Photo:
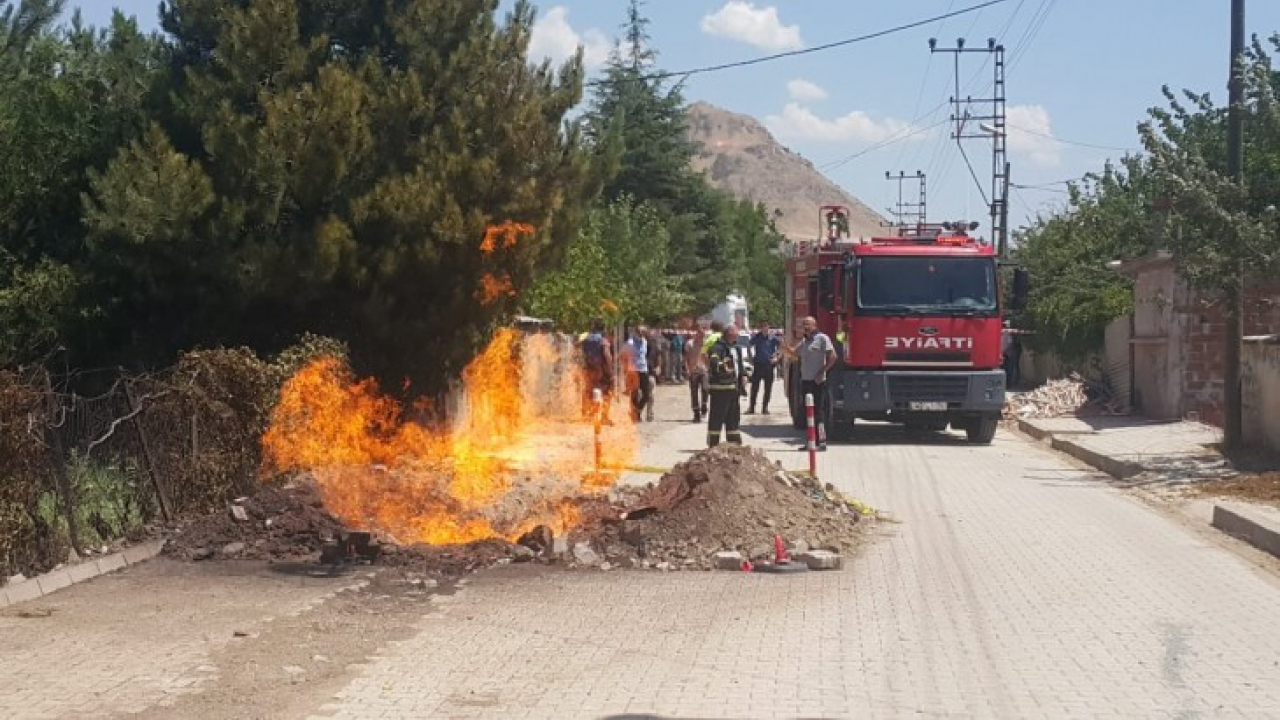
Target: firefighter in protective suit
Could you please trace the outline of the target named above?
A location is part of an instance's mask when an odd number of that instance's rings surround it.
[[[708,429],[708,447],[714,447],[720,443],[722,428],[726,444],[742,445],[740,427],[740,397],[743,392],[746,377],[742,350],[738,343],[738,329],[730,323],[708,351],[709,394]]]

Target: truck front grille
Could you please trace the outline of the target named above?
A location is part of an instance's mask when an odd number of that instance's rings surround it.
[[[951,376],[944,374],[921,375],[891,374],[888,378],[889,401],[895,405],[913,401],[942,401],[957,403],[965,401],[968,393],[969,379],[967,375]]]
[[[948,364],[971,363],[972,359],[971,353],[967,352],[886,352],[886,362],[909,363],[931,363]]]

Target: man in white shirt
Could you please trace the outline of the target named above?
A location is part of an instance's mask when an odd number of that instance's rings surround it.
[[[788,354],[793,357],[799,356],[802,386],[802,396],[812,394],[814,398],[817,429],[818,450],[825,451],[827,447],[827,437],[826,428],[831,419],[831,405],[827,382],[827,374],[836,363],[838,358],[834,345],[828,336],[818,330],[816,318],[809,316],[802,321],[802,337],[797,344],[788,348]]]

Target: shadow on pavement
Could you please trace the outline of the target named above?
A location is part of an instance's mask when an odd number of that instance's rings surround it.
[[[741,430],[752,437],[760,439],[794,439],[798,441],[802,440],[804,436],[804,431],[793,429],[790,425],[770,424],[757,424],[745,423],[741,425]]]
[[[647,714],[619,714],[613,715],[601,716],[599,720],[718,720],[712,718],[692,717],[680,718],[673,716],[667,716]],[[812,718],[802,717],[797,720],[825,720],[824,718],[816,717]]]
[[[901,426],[889,424],[860,422],[855,425],[853,438],[848,440],[832,441],[831,445],[899,445],[922,446],[956,446],[969,444],[963,435],[941,431],[907,431]]]
[[[891,424],[858,422],[855,426],[854,435],[851,439],[829,441],[829,446],[860,446],[875,445],[946,446],[967,445],[967,439],[963,435],[939,431],[907,431],[900,426]],[[761,440],[789,440],[802,447],[805,441],[805,431],[795,429],[785,424],[774,424],[762,425],[742,424],[742,430],[750,437]]]
[[[349,576],[359,569],[368,567],[352,564],[335,565],[316,562],[297,561],[295,562],[282,562],[269,564],[268,568],[272,573],[293,576],[298,576],[320,578],[336,578]]]

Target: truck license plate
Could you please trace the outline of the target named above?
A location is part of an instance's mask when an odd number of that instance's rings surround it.
[[[908,409],[912,411],[947,411],[947,402],[923,401],[912,401],[908,403]]]

